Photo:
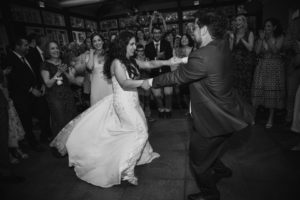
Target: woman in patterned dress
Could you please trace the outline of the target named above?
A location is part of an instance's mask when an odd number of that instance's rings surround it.
[[[253,73],[255,66],[256,61],[254,51],[253,53],[254,41],[254,36],[253,32],[249,30],[247,22],[247,18],[243,15],[239,15],[235,18],[235,22],[236,28],[234,34],[229,37],[230,47],[232,51],[233,60],[234,68],[234,86],[237,90],[238,94],[242,97],[249,103],[251,103],[251,89],[253,77]]]
[[[271,18],[265,21],[264,26],[264,31],[259,31],[259,38],[256,44],[255,51],[260,56],[258,65],[255,70],[254,77],[252,96],[253,104],[256,107],[261,105],[269,109],[269,116],[266,124],[266,128],[271,128],[273,124],[274,109],[280,109],[284,108],[285,104],[285,73],[284,64],[280,54],[284,39],[281,27],[277,19]]]
[[[72,83],[76,84],[75,74],[74,70],[68,70],[66,64],[63,63],[60,57],[60,49],[57,42],[52,41],[47,43],[45,50],[45,54],[46,60],[43,64],[41,68],[41,74],[44,82],[46,86],[46,97],[50,110],[51,120],[52,124],[52,128],[54,135],[57,135],[60,130],[70,121],[77,115],[77,111],[74,98],[74,94],[70,87]]]

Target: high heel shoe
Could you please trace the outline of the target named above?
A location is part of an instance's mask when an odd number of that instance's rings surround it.
[[[18,158],[19,157],[23,159],[25,159],[29,158],[28,154],[27,154],[23,152],[22,151],[19,147],[18,149],[17,147],[16,152],[18,154]]]
[[[265,126],[266,129],[268,129],[272,128],[273,124],[272,122],[268,122]]]
[[[11,154],[9,154],[9,160],[11,164],[19,164],[20,163],[19,159],[18,159]]]

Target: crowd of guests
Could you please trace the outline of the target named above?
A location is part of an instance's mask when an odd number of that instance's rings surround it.
[[[49,143],[67,123],[88,107],[96,104],[107,95],[112,93],[111,81],[104,76],[103,71],[110,45],[114,37],[107,41],[98,33],[94,33],[80,45],[73,42],[61,48],[56,41],[47,41],[47,37],[39,35],[32,35],[16,38],[5,58],[1,63],[0,80],[1,157],[1,167],[9,169],[7,161],[17,163],[22,159],[26,159],[29,155],[23,152],[24,138],[31,149],[37,152],[42,152],[46,149],[39,143],[44,142]],[[246,15],[237,15],[227,37],[228,44],[232,52],[232,63],[234,67],[232,79],[236,91],[243,99],[256,108],[264,107],[269,113],[264,127],[268,129],[273,127],[275,110],[286,111],[286,117],[285,124],[295,132],[300,132],[300,112],[299,108],[300,96],[300,33],[298,20],[291,20],[288,30],[284,32],[278,20],[273,18],[265,20],[262,30],[252,30],[248,25]],[[137,60],[169,60],[172,56],[185,57],[198,48],[193,39],[193,26],[180,36],[175,30],[167,30],[163,17],[158,12],[151,17],[150,29],[151,35],[147,37],[142,29],[135,30],[137,43],[135,56]],[[140,89],[139,92],[141,105],[149,122],[155,121],[152,111],[156,111],[159,118],[171,118],[175,100],[178,108],[184,108],[188,113],[189,101],[188,85],[147,90]],[[145,79],[175,70],[182,66],[164,66],[158,69],[146,70],[140,70],[140,79]],[[34,132],[33,118],[37,119],[41,133],[38,139]],[[155,18],[159,18],[164,26],[153,25]],[[1,172],[5,176],[11,172]],[[13,180],[20,181],[20,177]],[[155,106],[150,102],[155,102]]]

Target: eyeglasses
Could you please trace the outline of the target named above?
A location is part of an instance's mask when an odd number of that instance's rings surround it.
[[[142,49],[138,49],[135,51],[140,52],[144,52],[144,50]]]

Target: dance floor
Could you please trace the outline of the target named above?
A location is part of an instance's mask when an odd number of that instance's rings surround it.
[[[16,173],[26,177],[26,181],[21,184],[7,184],[0,187],[3,192],[0,196],[1,200],[4,195],[7,200],[102,200],[185,200],[187,194],[199,192],[189,168],[188,148],[190,121],[185,115],[183,111],[176,111],[171,119],[158,119],[150,124],[150,141],[155,151],[160,153],[161,157],[150,164],[136,167],[136,173],[139,179],[139,186],[132,186],[126,183],[107,189],[99,188],[79,180],[72,169],[68,167],[68,158],[55,159],[49,151],[39,153],[29,152],[30,158],[13,167]],[[221,200],[292,200],[300,199],[300,151],[288,151],[290,147],[300,141],[300,136],[284,131],[278,126],[274,126],[271,130],[267,131],[259,123],[232,136],[228,144],[229,151],[222,158],[223,162],[233,170],[233,176],[219,182],[218,187],[221,193]]]

